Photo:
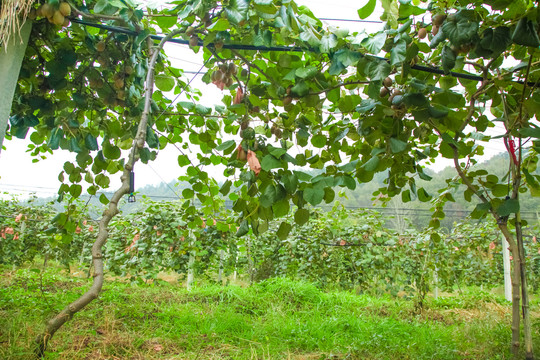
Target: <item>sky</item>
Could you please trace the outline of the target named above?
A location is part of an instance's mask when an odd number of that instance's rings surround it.
[[[25,196],[31,193],[35,193],[39,196],[54,196],[59,186],[58,175],[62,169],[64,162],[74,160],[74,154],[61,150],[55,151],[54,155],[49,155],[47,159],[34,163],[32,158],[27,151],[28,140],[14,139],[3,143],[6,148],[0,152],[0,192],[19,193]],[[372,23],[358,22],[357,9],[363,6],[366,0],[359,1],[341,0],[296,0],[297,4],[309,7],[317,17],[329,20],[323,20],[327,25],[348,29],[352,32],[357,31],[371,33],[378,31],[382,28],[382,23]],[[161,150],[156,160],[148,165],[138,163],[135,168],[136,176],[136,188],[172,181],[182,175],[181,170],[177,165],[178,152],[171,147]],[[165,49],[173,66],[183,69],[187,72],[196,72],[200,70],[203,64],[202,55],[193,53],[188,46],[168,43]],[[200,102],[207,106],[220,103],[222,93],[212,84],[208,85],[203,83],[200,76],[187,73],[184,81],[193,79],[192,83],[193,87],[201,89],[203,96]],[[486,159],[504,150],[503,142],[495,140],[486,145]],[[446,159],[442,159],[428,166],[437,171],[451,164]],[[120,183],[117,175],[111,175],[111,189],[117,188]],[[365,20],[374,21],[378,20],[382,9],[376,9],[374,14]],[[494,130],[494,134],[500,134],[503,130],[499,124]],[[337,21],[333,19],[346,19],[355,21]],[[158,4],[160,0],[150,0],[151,3]]]

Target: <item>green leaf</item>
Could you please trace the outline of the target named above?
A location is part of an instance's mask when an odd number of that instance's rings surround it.
[[[377,55],[382,49],[385,43],[386,39],[387,36],[385,32],[380,32],[372,36],[370,36],[362,40],[361,45],[366,48],[366,50],[370,53],[374,55]]]
[[[536,48],[540,46],[540,40],[536,30],[537,24],[527,18],[527,16],[525,16],[520,19],[512,36],[512,41],[519,45],[534,47]]]
[[[406,203],[411,201],[411,195],[410,190],[406,190],[401,193],[402,201],[402,202]]]
[[[262,170],[267,171],[268,171],[275,168],[279,168],[283,167],[281,161],[277,159],[273,156],[269,154],[268,154],[263,157],[263,158],[261,162],[261,166]]]
[[[445,45],[442,50],[441,55],[442,66],[445,73],[447,74],[455,67],[456,61],[456,53],[447,45]]]
[[[296,211],[294,217],[295,223],[301,226],[308,222],[309,218],[309,210],[301,208]]]
[[[327,141],[327,137],[323,134],[318,134],[314,136],[313,136],[311,140],[312,145],[317,148],[322,148],[326,145]]]
[[[400,40],[396,43],[395,43],[390,52],[390,65],[393,66],[400,65],[406,58],[407,44],[405,40]]]
[[[478,22],[471,19],[466,16],[462,16],[462,14],[468,14],[462,11],[461,11],[454,15],[456,21],[451,21],[448,19],[443,23],[442,27],[442,31],[446,37],[450,40],[450,42],[456,46],[461,46],[473,42],[478,30],[479,26]]]
[[[375,81],[379,80],[381,81],[387,77],[390,74],[391,68],[390,64],[387,61],[375,59],[370,61],[367,65],[365,69],[366,74],[371,80]]]
[[[157,74],[155,77],[155,84],[158,89],[165,92],[171,91],[173,89],[175,85],[175,81],[173,77],[165,75],[166,74]]]
[[[173,26],[178,22],[178,18],[175,16],[159,16],[155,19],[158,25],[162,30],[166,31]]]
[[[327,53],[334,49],[338,44],[338,40],[337,36],[333,34],[328,34],[330,35],[324,35],[321,39],[320,51],[323,53]]]
[[[228,19],[231,23],[238,24],[244,20],[246,20],[249,6],[249,0],[230,0],[229,5],[225,7],[225,13]]]
[[[290,205],[288,200],[284,199],[273,204],[272,207],[273,213],[275,217],[280,217],[285,216],[289,213],[290,209]]]
[[[348,49],[339,49],[335,54],[334,58],[338,61],[340,62],[346,67],[354,65],[359,61],[362,56],[359,52],[350,50]]]
[[[308,94],[309,92],[309,88],[308,84],[304,81],[299,81],[296,85],[291,88],[291,91],[295,96],[302,97]]]
[[[520,209],[520,205],[519,200],[515,199],[505,199],[503,203],[496,209],[497,214],[501,216],[508,216],[513,213],[517,213]]]
[[[195,193],[194,192],[192,189],[188,188],[187,188],[182,191],[182,195],[184,199],[189,199],[193,198]]]
[[[280,240],[286,240],[293,226],[286,222],[282,222],[280,225],[276,234]]]
[[[64,133],[63,131],[59,126],[51,131],[51,133],[47,146],[52,150],[56,150],[59,148],[60,140],[63,139]]]
[[[426,202],[431,200],[432,196],[423,188],[419,188],[417,191],[418,199],[422,202]]]
[[[294,194],[297,188],[298,184],[298,180],[295,174],[286,174],[281,177],[281,181],[286,191],[290,194]]]
[[[379,164],[380,160],[378,156],[372,156],[367,162],[362,165],[362,168],[366,171],[370,172],[374,172],[377,168]]]
[[[247,220],[243,220],[240,225],[235,235],[237,237],[241,237],[245,235],[249,232],[249,227],[248,222]]]
[[[191,163],[187,155],[179,155],[178,158],[178,164],[181,168],[182,167],[192,164]]]
[[[231,150],[235,147],[236,143],[235,140],[229,140],[222,143],[215,148],[217,151],[221,151],[228,152],[226,151]]]
[[[407,146],[407,143],[401,140],[394,138],[390,138],[389,141],[391,151],[395,154],[395,153],[399,153],[405,150]]]
[[[323,199],[324,197],[324,190],[318,187],[309,187],[303,190],[303,198],[312,205],[315,206],[319,204]]]
[[[361,19],[365,19],[370,16],[373,12],[375,8],[376,4],[376,0],[368,0],[368,1],[362,8],[358,9],[358,15]]]
[[[317,68],[313,66],[306,66],[308,67],[304,67],[296,69],[295,74],[298,77],[304,79],[310,78],[316,75],[318,72]]]
[[[229,193],[232,183],[232,181],[231,180],[227,180],[220,188],[219,191],[221,194],[225,196],[226,195]]]
[[[264,190],[260,197],[260,202],[261,206],[266,207],[271,207],[272,205],[276,200],[277,193],[276,188],[274,185],[268,185]]]
[[[107,198],[105,194],[101,193],[103,194],[100,194],[99,199],[100,203],[104,204],[102,205],[107,205],[109,203],[109,199]]]

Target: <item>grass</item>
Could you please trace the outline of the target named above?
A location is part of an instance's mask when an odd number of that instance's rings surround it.
[[[468,292],[459,296],[450,296],[428,301],[428,308],[418,315],[411,301],[397,298],[360,295],[343,291],[323,292],[312,284],[284,279],[273,279],[250,287],[206,285],[188,292],[181,286],[164,282],[154,285],[124,283],[117,280],[106,283],[102,295],[63,327],[52,340],[45,359],[509,359],[510,325],[510,306],[504,299],[486,292]],[[44,321],[89,288],[89,280],[71,277],[52,267],[43,277],[29,269],[3,270],[0,279],[0,359],[32,359],[33,339],[43,329]],[[533,302],[534,345],[540,349],[538,302]]]

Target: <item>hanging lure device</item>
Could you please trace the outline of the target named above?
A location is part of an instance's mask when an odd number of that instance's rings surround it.
[[[130,174],[130,184],[128,200],[129,203],[133,203],[137,201],[136,200],[134,193],[135,191],[134,182],[134,171],[131,171]]]

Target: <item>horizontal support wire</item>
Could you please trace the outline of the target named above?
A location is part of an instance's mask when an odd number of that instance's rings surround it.
[[[296,47],[278,46],[259,46],[239,44],[223,44],[222,48],[234,50],[242,50],[268,52],[268,51],[285,52],[307,52],[320,53],[318,49],[307,47],[306,48],[295,46]],[[447,74],[441,69],[436,67],[432,67],[415,64],[410,67],[410,69],[442,75],[450,75],[456,78],[478,81],[484,81],[483,77],[477,75],[454,72],[450,72]],[[70,19],[72,22],[113,32],[120,33],[132,36],[139,36],[138,32],[125,28],[101,24],[93,23],[78,19]],[[185,45],[189,45],[189,40],[173,39],[168,40],[168,42]],[[161,41],[164,37],[164,36],[152,34],[150,38],[157,41]],[[369,55],[370,57],[389,62],[390,60],[386,58],[377,56]],[[540,85],[538,81],[534,82],[527,82],[527,86],[535,86]],[[524,81],[515,80],[514,83],[524,84]],[[205,47],[214,47],[214,43],[209,43]],[[198,46],[205,46],[199,39]]]

